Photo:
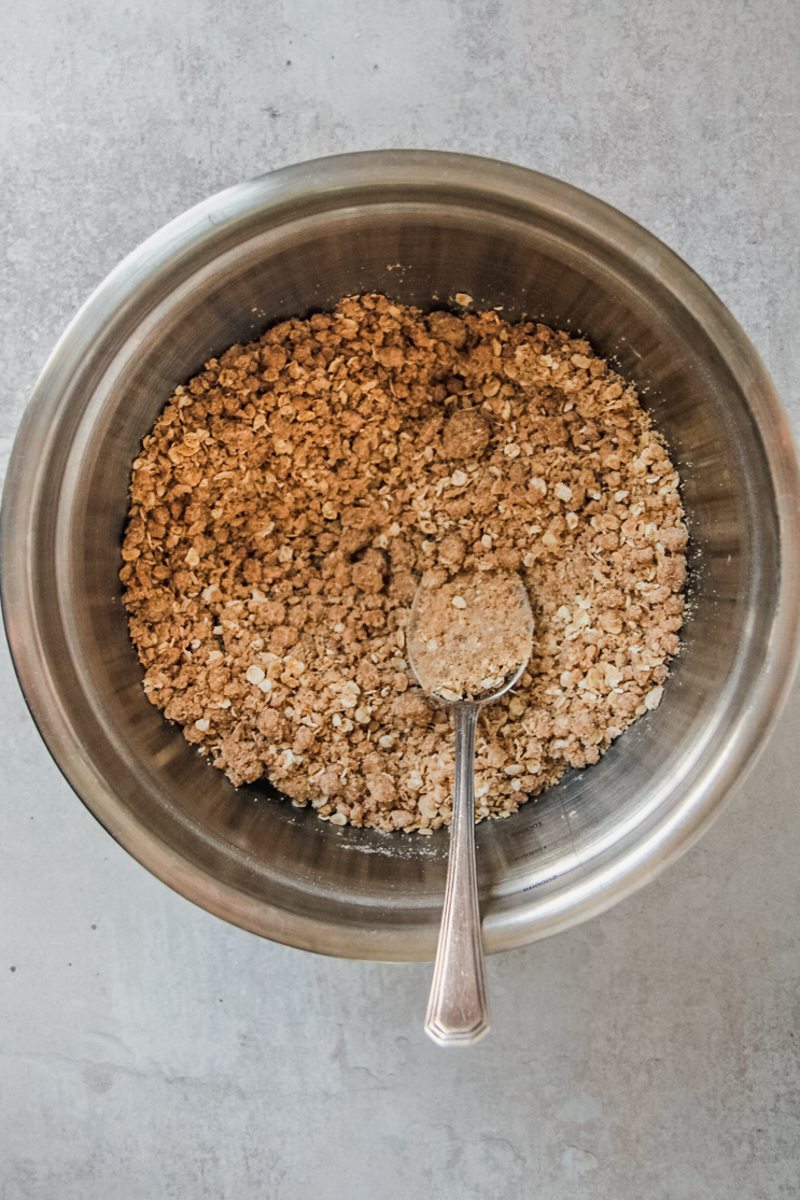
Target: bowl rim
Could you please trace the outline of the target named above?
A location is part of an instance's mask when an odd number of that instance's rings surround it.
[[[719,298],[687,264],[655,236],[615,208],[566,182],[528,169],[484,157],[433,150],[371,150],[316,159],[289,165],[219,191],[170,221],[133,250],[107,275],[72,318],[43,367],[20,423],[8,465],[0,514],[0,598],[12,661],[29,711],[54,761],[85,806],[134,858],[179,894],[231,923],[284,944],[336,956],[393,961],[429,958],[428,942],[414,929],[360,930],[289,912],[221,882],[158,839],[117,801],[113,790],[74,743],[68,718],[48,684],[50,677],[36,609],[29,552],[40,475],[29,466],[63,402],[59,381],[83,356],[108,318],[170,261],[255,212],[290,208],[296,197],[413,182],[423,190],[446,184],[469,195],[498,196],[546,205],[596,237],[612,240],[627,254],[647,263],[650,273],[699,321],[748,397],[775,489],[781,565],[768,646],[744,719],[738,720],[692,781],[681,800],[622,855],[591,870],[568,891],[548,897],[534,893],[511,913],[488,913],[483,923],[488,951],[516,947],[563,930],[596,915],[639,889],[693,844],[717,816],[753,764],[790,689],[800,650],[800,471],[789,424],[768,375],[749,339]]]

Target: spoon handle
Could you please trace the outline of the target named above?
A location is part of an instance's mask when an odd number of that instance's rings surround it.
[[[446,889],[432,984],[424,1029],[439,1045],[472,1044],[488,1031],[490,1025],[478,897],[475,842],[474,801],[474,744],[479,705],[467,702],[453,704],[455,735],[455,767],[454,798]]]

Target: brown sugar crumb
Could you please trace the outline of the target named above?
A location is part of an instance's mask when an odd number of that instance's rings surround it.
[[[536,629],[530,664],[512,692],[484,710],[477,738],[477,818],[507,815],[573,767],[589,765],[637,717],[658,704],[682,623],[686,535],[675,470],[635,391],[583,339],[533,323],[508,324],[494,312],[428,313],[367,294],[342,300],[333,312],[281,322],[248,346],[234,345],[173,394],[133,464],[130,513],[122,548],[124,601],[148,696],[236,786],[266,776],[299,806],[312,805],[323,819],[386,830],[431,831],[449,822],[453,763],[447,713],[429,705],[410,672],[405,641],[408,614],[421,576],[436,569],[445,583],[462,571],[518,572],[532,599]]]
[[[412,608],[407,631],[408,657],[420,684],[425,691],[448,702],[484,698],[498,691],[528,662],[532,651],[533,619],[526,591],[519,576],[506,573],[482,572],[464,573],[448,580],[445,572],[431,571],[423,577]]]

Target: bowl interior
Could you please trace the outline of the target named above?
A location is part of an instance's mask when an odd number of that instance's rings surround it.
[[[100,788],[112,789],[130,825],[165,847],[175,887],[200,871],[206,882],[201,902],[252,929],[328,952],[415,959],[433,952],[444,878],[446,838],[389,835],[329,826],[254,787],[235,790],[196,754],[143,696],[140,670],[128,638],[117,577],[131,461],[172,389],[230,344],[251,339],[277,319],[331,306],[344,294],[376,289],[427,308],[467,291],[478,308],[498,306],[509,320],[525,314],[583,333],[637,385],[680,470],[691,536],[690,614],[661,707],[635,724],[592,769],[573,773],[511,818],[478,828],[479,860],[489,946],[513,945],[535,906],[558,906],[566,892],[601,870],[644,847],[651,832],[681,802],[709,751],[743,711],[748,680],[764,656],[769,626],[753,620],[754,597],[768,605],[778,573],[778,530],[765,454],[743,392],[700,324],[665,281],[653,238],[624,244],[535,198],[505,202],[441,185],[436,194],[405,188],[343,188],[334,194],[281,205],[257,197],[233,218],[221,211],[216,226],[196,215],[193,241],[182,237],[166,267],[161,246],[140,257],[141,281],[108,295],[103,330],[64,382],[72,401],[62,406],[41,464],[49,475],[37,524],[33,582],[42,608],[52,689]],[[309,919],[305,933],[297,934],[297,917]],[[108,824],[135,851],[121,827]]]

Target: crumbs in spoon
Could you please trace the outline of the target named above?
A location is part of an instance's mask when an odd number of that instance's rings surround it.
[[[524,585],[517,574],[485,572],[463,573],[448,581],[434,571],[423,577],[415,599],[407,634],[409,658],[421,685],[426,692],[449,702],[485,697],[498,690],[527,663],[533,649],[533,617]]]

